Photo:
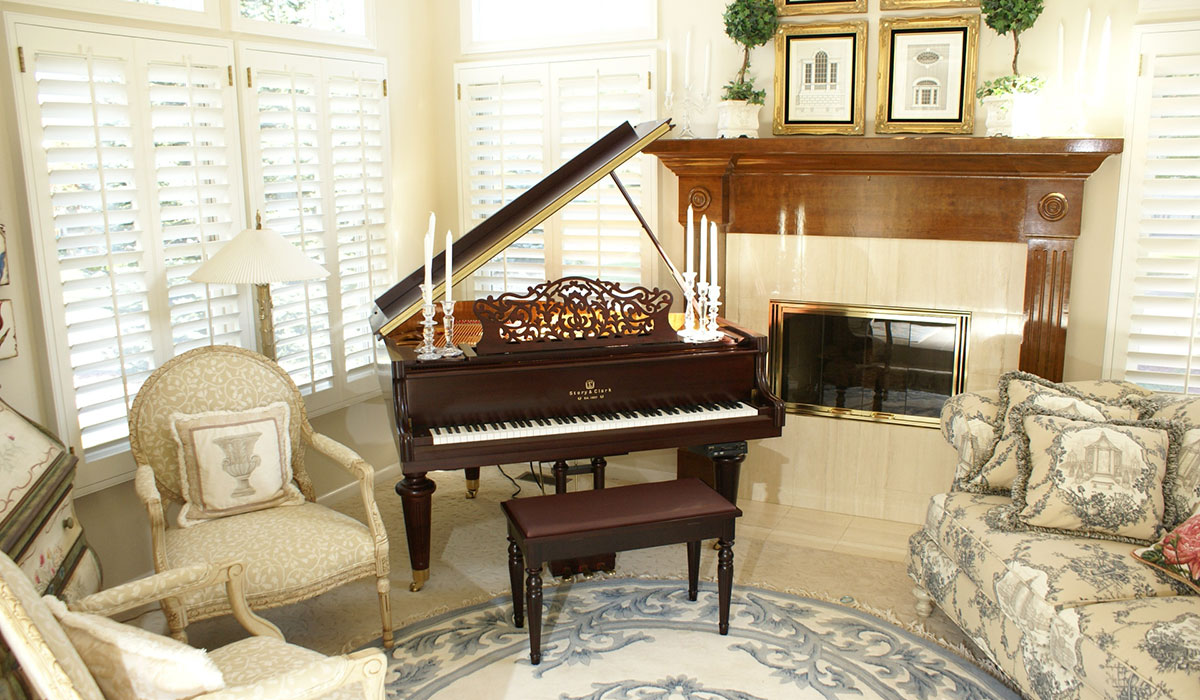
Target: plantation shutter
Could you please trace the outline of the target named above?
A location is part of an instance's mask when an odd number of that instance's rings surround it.
[[[241,344],[247,339],[244,314],[233,289],[192,284],[185,276],[239,229],[242,216],[237,126],[227,75],[232,56],[228,44],[140,39],[17,23],[15,30],[27,64],[26,73],[15,72],[22,139],[38,270],[46,318],[53,387],[60,425],[70,443],[79,445],[90,460],[123,448],[128,435],[126,414],[133,397],[151,371],[178,352],[210,342]],[[82,482],[102,480],[106,474],[80,473]]]
[[[555,97],[553,104],[553,123],[557,125],[557,136],[553,158],[556,166],[570,159],[622,122],[637,124],[652,118],[652,98],[648,83],[651,66],[648,56],[590,61],[576,61],[554,64],[551,68]],[[645,233],[612,179],[604,178],[561,210],[558,216],[560,276],[578,276],[603,279],[626,284],[640,284],[643,278],[643,244]],[[653,158],[640,153],[620,166],[616,173],[639,208],[645,201],[645,185],[653,176]]]
[[[1120,288],[1114,321],[1116,328],[1115,356],[1110,363],[1116,374],[1153,390],[1200,394],[1200,30],[1151,33],[1143,34],[1142,71],[1137,83],[1131,139],[1127,145],[1124,214],[1126,250],[1120,272]]]
[[[653,118],[653,102],[649,82],[653,62],[649,53],[632,56],[574,59],[507,65],[463,64],[455,70],[460,91],[458,128],[464,233],[625,120],[635,124]],[[570,274],[629,283],[639,283],[645,278],[644,233],[610,177],[605,178],[479,269],[472,278],[474,296],[526,290],[531,285]],[[653,161],[641,154],[618,168],[618,176],[651,221],[653,217],[654,195],[646,195],[653,182]]]
[[[387,72],[383,61],[322,58],[248,49],[242,54],[251,74],[245,104],[251,180],[251,201],[262,207],[263,225],[276,230],[331,273],[326,280],[271,285],[278,362],[309,397],[312,410],[343,404],[379,389],[371,374],[376,344],[366,323],[374,299],[391,284],[386,253],[386,227],[388,132],[383,82]]]
[[[459,106],[459,151],[461,155],[460,175],[463,190],[462,209],[463,233],[472,229],[493,213],[541,180],[547,172],[548,97],[546,71],[542,65],[458,69],[457,81],[461,91]],[[546,279],[546,236],[542,225],[526,234],[476,271],[472,280],[472,294],[476,297],[507,292],[520,292]]]

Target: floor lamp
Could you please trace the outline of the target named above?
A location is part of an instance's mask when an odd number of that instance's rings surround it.
[[[276,359],[272,303],[269,284],[276,283],[316,280],[328,277],[329,272],[272,229],[263,228],[261,214],[256,214],[256,228],[243,230],[200,266],[188,279],[198,282],[222,284],[254,284],[258,323],[258,337],[259,351],[271,359]]]

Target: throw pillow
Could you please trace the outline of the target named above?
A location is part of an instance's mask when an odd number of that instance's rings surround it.
[[[1019,448],[1023,435],[1023,427],[1017,412],[1024,407],[1033,406],[1040,410],[1065,414],[1090,421],[1133,421],[1138,419],[1145,407],[1129,398],[1127,404],[1112,404],[1078,391],[1069,386],[1055,383],[1025,372],[1009,372],[1002,376],[999,383],[1000,396],[997,430],[1000,436],[991,455],[979,469],[962,481],[962,489],[976,493],[1007,494],[1011,491],[1018,467],[1017,462]]]
[[[276,402],[263,407],[240,411],[220,411],[195,414],[174,414],[171,422],[173,434],[177,445],[182,495],[185,501],[176,519],[180,527],[187,527],[212,519],[282,505],[294,505],[304,502],[303,496],[292,482],[291,447],[289,436],[290,410],[285,402]]]
[[[1182,425],[1184,431],[1179,451],[1177,468],[1173,478],[1164,485],[1164,495],[1173,506],[1178,519],[1163,523],[1168,530],[1184,521],[1190,514],[1200,511],[1200,399],[1194,398],[1173,399],[1164,397],[1153,415],[1154,419],[1166,420]]]
[[[44,596],[44,600],[61,625],[106,698],[110,700],[175,700],[221,689],[225,684],[221,672],[205,651],[133,626],[119,623],[102,616],[71,611],[54,596]]]
[[[1182,582],[1200,594],[1200,512],[1197,512],[1167,534],[1158,542],[1150,547],[1135,549],[1131,555],[1145,563],[1162,571],[1169,576]]]
[[[1148,544],[1161,534],[1165,508],[1162,488],[1172,456],[1172,425],[1158,422],[1120,423],[1077,420],[1070,414],[1044,414],[1035,406],[1025,406],[1016,412],[1024,427],[1025,438],[1021,442],[1018,473],[1012,488],[1013,509],[1020,523],[1033,529],[1097,538]]]

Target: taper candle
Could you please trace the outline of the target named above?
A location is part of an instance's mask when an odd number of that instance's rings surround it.
[[[685,36],[684,61],[684,86],[685,90],[690,88],[691,82],[690,64],[691,42],[691,31],[689,30]]]
[[[425,288],[423,301],[426,303],[432,303],[432,262],[433,240],[435,225],[435,214],[431,212],[429,218],[428,228],[424,240],[424,280]]]
[[[1086,78],[1085,76],[1088,57],[1088,49],[1091,18],[1091,9],[1089,6],[1085,13],[1083,25],[1083,30],[1080,49],[1080,54],[1078,58],[1077,72],[1075,78],[1075,95],[1077,99],[1082,98],[1084,90],[1086,86]]]
[[[703,81],[700,92],[703,94],[707,94],[709,87],[711,64],[711,40],[706,44],[704,62]]]
[[[719,280],[718,273],[718,250],[717,231],[714,223],[709,221],[710,247],[710,263],[711,267],[710,278],[710,285],[717,285]]]
[[[451,231],[447,230],[445,238],[445,257],[446,261],[445,270],[445,301],[452,302],[453,271],[452,270],[453,258],[452,254],[453,240]]]
[[[693,240],[694,235],[693,214],[693,207],[689,204],[686,214],[686,221],[685,238],[686,244],[685,251],[685,272],[689,274],[693,272],[694,245]]]
[[[672,88],[673,70],[673,62],[671,40],[667,38],[665,51],[666,57],[666,71],[665,90],[670,92]]]
[[[708,227],[708,221],[705,214],[701,220],[701,224],[698,243],[699,247],[699,257],[698,284],[703,285],[706,281],[707,257],[707,238],[705,234]]]

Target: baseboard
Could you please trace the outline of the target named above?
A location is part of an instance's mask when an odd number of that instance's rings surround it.
[[[326,505],[338,499],[351,492],[358,492],[358,480],[352,480],[344,485],[317,497],[317,502]],[[374,478],[376,486],[388,480],[393,479],[399,476],[401,472],[401,465],[397,462],[380,469],[375,470]]]

